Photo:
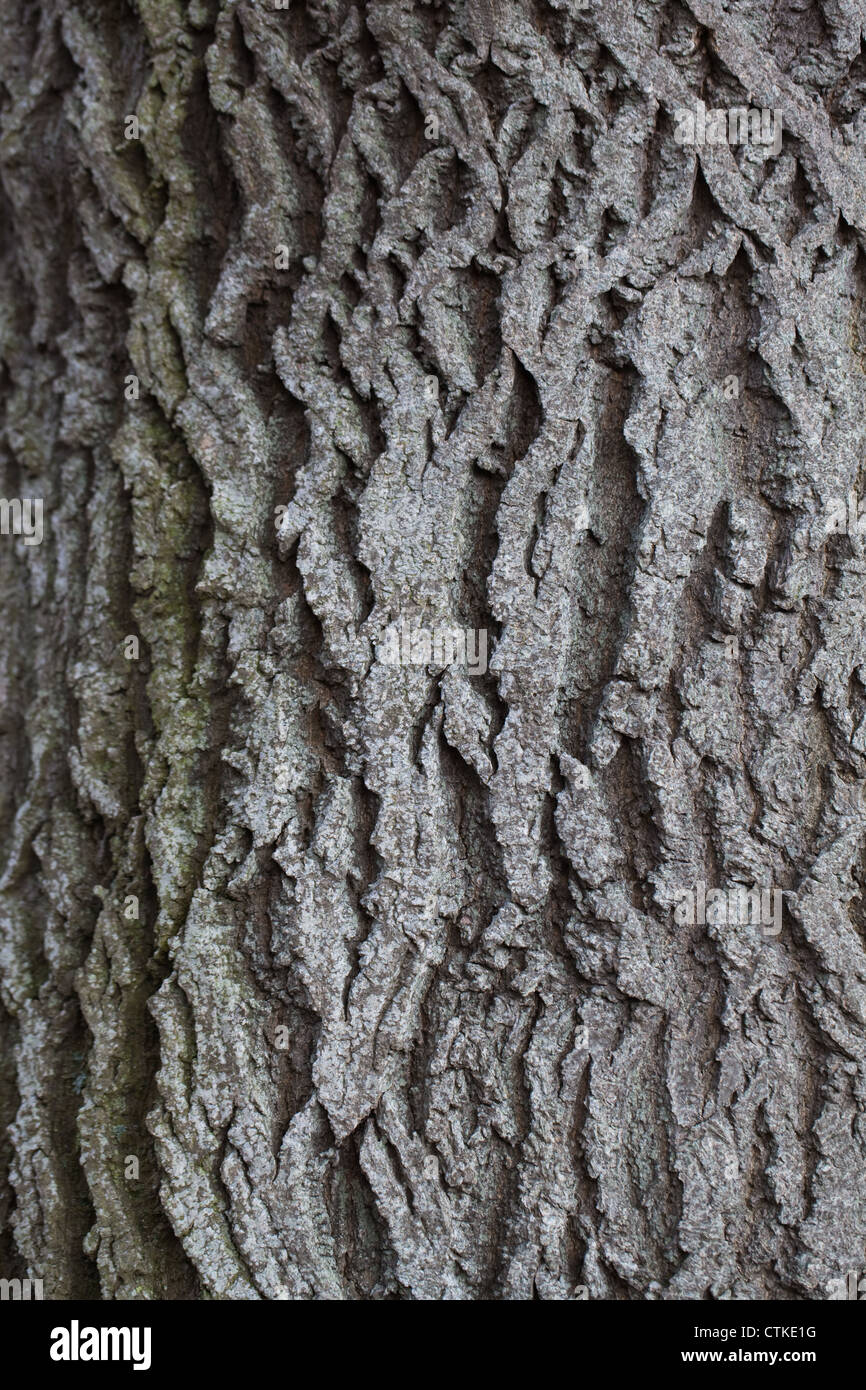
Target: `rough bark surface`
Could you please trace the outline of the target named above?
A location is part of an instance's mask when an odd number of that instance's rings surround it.
[[[272,0],[0,0],[0,333],[3,496],[45,499],[43,544],[2,535],[2,1275],[43,1277],[46,1297],[292,1299],[830,1298],[866,1260],[866,815],[866,553],[861,532],[826,533],[826,509],[863,490],[866,452],[866,65],[860,0],[370,0],[314,0],[277,10]],[[383,633],[397,620],[487,631],[489,670],[394,665],[382,660]],[[782,149],[678,144],[675,111],[760,106],[781,113]],[[771,885],[785,897],[777,935],[738,921],[679,923],[676,906],[698,885]]]

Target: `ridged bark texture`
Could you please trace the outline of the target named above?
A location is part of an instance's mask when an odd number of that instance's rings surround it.
[[[866,549],[857,511],[866,473],[866,64],[858,0],[313,0],[278,9],[273,0],[0,0],[0,274],[4,498],[45,499],[42,544],[2,534],[2,1276],[43,1278],[46,1298],[421,1299],[831,1298],[866,1261],[866,812]],[[487,634],[488,667],[387,660],[389,624]],[[774,111],[782,143],[684,137],[680,114],[698,108]],[[770,915],[724,910],[741,888],[763,892]]]

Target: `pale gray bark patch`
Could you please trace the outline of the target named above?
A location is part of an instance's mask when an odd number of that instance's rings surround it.
[[[323,0],[276,10],[272,0],[0,0],[3,496],[45,499],[43,544],[0,536],[2,611],[1,1273],[43,1278],[47,1297],[293,1299],[831,1298],[866,1261],[866,917],[863,910],[866,561],[857,525],[827,534],[832,507],[864,495],[866,175],[862,6],[847,2],[580,0]],[[387,627],[400,622],[488,635],[488,670],[391,665],[381,657]],[[782,121],[782,148],[678,143],[676,111],[764,107]],[[683,893],[760,884],[784,895],[781,929],[675,919]]]

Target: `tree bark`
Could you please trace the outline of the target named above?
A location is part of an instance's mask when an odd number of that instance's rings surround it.
[[[44,538],[2,534],[2,1275],[41,1278],[51,1299],[830,1299],[866,1261],[866,917],[863,910],[866,743],[866,562],[859,513],[866,428],[866,85],[859,4],[737,0],[310,0],[44,0],[38,7],[1,0],[3,497],[44,501]],[[775,112],[780,144],[684,133],[683,115]],[[441,634],[471,634],[476,662],[423,646]]]

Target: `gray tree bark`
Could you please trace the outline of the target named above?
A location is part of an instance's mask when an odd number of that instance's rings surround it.
[[[291,0],[49,0],[27,6],[1,0],[3,497],[44,500],[44,539],[2,534],[2,1275],[42,1277],[47,1298],[312,1299],[833,1298],[866,1262],[866,917],[862,908],[866,734],[866,559],[857,512],[866,442],[866,71],[858,0],[432,0]],[[487,634],[489,667],[387,660],[390,626]],[[782,143],[684,138],[679,115],[700,103],[775,111]],[[739,888],[765,896],[745,913]]]

